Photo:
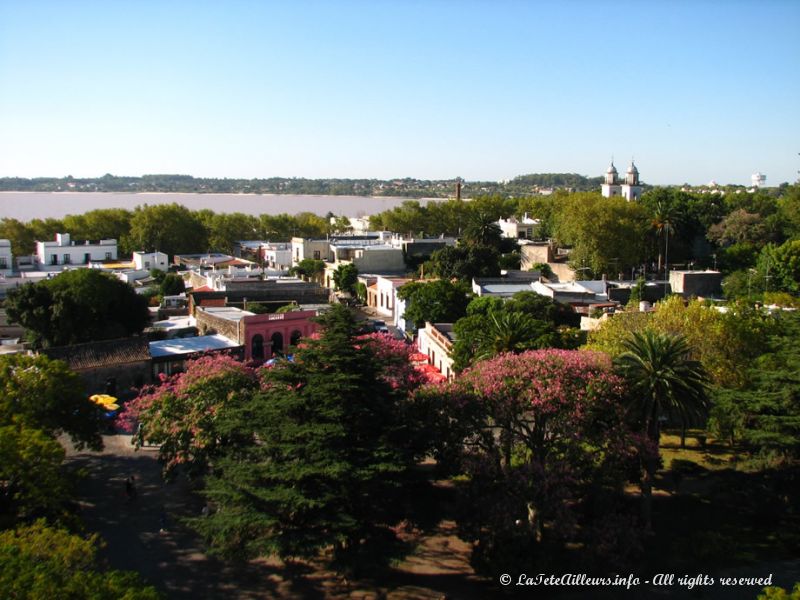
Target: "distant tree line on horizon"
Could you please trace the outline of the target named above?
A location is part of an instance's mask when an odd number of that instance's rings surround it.
[[[481,181],[467,182],[458,178],[442,180],[427,180],[412,178],[400,178],[388,180],[368,179],[316,179],[280,177],[247,179],[225,178],[196,178],[188,175],[166,174],[152,174],[139,177],[107,175],[97,178],[52,177],[30,178],[10,177],[0,178],[0,191],[23,191],[52,192],[63,191],[153,193],[237,193],[335,195],[404,197],[418,198],[425,197],[441,198],[454,195],[457,181],[462,181],[462,196],[467,197],[483,194],[524,195],[535,193],[541,188],[555,188],[585,191],[598,189],[603,177],[587,177],[572,173],[523,174],[507,182]]]

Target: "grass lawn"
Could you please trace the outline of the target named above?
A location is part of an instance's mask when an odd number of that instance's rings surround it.
[[[655,492],[653,517],[655,533],[644,556],[644,564],[662,571],[669,565],[673,570],[687,569],[691,572],[787,558],[797,558],[800,545],[800,501],[798,497],[800,470],[797,466],[763,470],[748,470],[748,463],[739,462],[730,447],[710,440],[706,443],[689,435],[685,449],[680,448],[680,438],[676,435],[663,435],[660,443],[664,467],[659,473]]]

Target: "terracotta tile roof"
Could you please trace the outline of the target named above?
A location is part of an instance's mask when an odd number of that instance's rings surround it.
[[[119,365],[151,360],[148,341],[145,337],[127,338],[86,343],[45,349],[43,353],[50,358],[65,361],[72,370],[81,370]]]

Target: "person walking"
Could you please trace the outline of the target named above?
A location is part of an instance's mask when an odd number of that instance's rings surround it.
[[[137,492],[135,484],[135,478],[133,475],[126,479],[125,485],[126,489],[126,495],[129,501],[135,500],[137,496]]]

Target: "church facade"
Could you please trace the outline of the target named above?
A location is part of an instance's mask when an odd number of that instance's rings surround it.
[[[632,160],[624,179],[620,179],[618,172],[612,161],[605,174],[604,182],[601,187],[603,197],[611,197],[620,196],[629,201],[636,201],[640,199],[642,191],[639,178],[639,172]]]

